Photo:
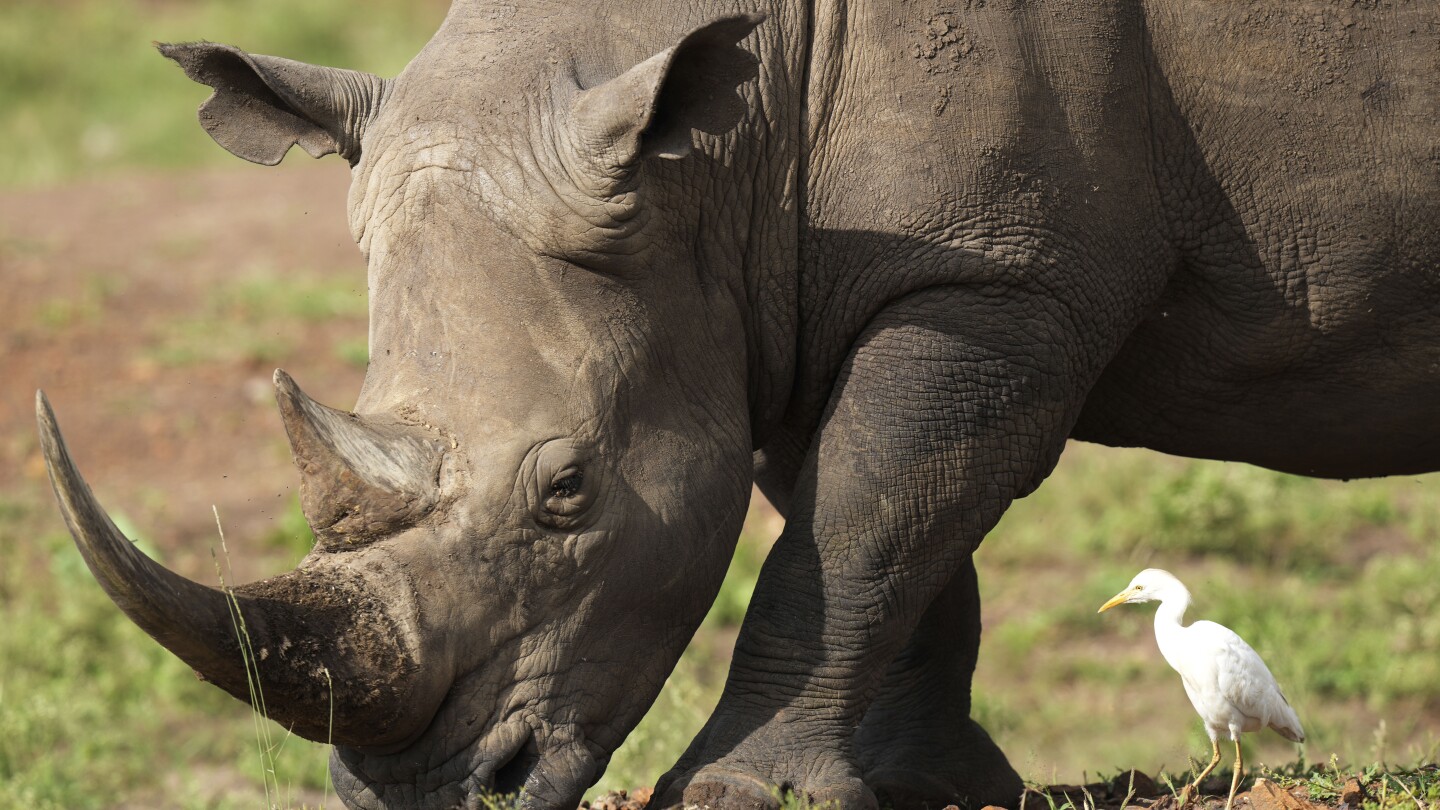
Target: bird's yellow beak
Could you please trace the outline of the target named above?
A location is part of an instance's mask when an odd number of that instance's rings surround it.
[[[1097,613],[1102,613],[1118,605],[1123,603],[1132,595],[1133,591],[1128,589],[1113,597],[1100,607]]]

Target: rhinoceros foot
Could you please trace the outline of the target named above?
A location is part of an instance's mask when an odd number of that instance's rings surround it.
[[[658,787],[653,805],[659,809],[680,806],[713,810],[780,810],[782,796],[787,793],[802,797],[811,806],[824,806],[838,810],[878,810],[877,798],[865,785],[854,768],[838,763],[830,767],[796,765],[780,751],[768,760],[747,766],[740,765],[731,758],[688,774],[668,774]]]
[[[973,721],[964,719],[954,724],[920,730],[911,728],[909,733],[892,737],[881,747],[863,744],[859,753],[865,768],[865,783],[874,791],[881,806],[898,810],[940,810],[948,806],[978,808],[987,806],[1016,807],[1024,788],[1023,782],[985,730]],[[867,717],[867,722],[882,719]]]
[[[859,754],[865,765],[865,782],[876,794],[881,806],[896,810],[941,810],[945,807],[1016,807],[1025,786],[1001,750],[978,723],[964,719],[956,724],[927,729],[921,734],[896,735],[879,748],[868,738]]]

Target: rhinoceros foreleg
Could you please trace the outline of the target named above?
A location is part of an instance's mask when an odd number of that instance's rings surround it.
[[[873,318],[841,370],[790,499],[787,526],[767,561],[739,639],[726,690],[709,722],[676,767],[658,784],[660,807],[681,802],[722,808],[775,806],[770,791],[787,788],[818,802],[837,801],[844,810],[877,806],[855,747],[856,730],[885,684],[887,668],[912,637],[925,612],[969,563],[971,553],[1010,503],[1050,469],[1098,364],[1082,353],[1095,348],[1069,336],[1063,308],[1045,300],[956,287],[912,295]],[[969,776],[964,784],[1011,784],[1014,773],[996,752],[972,764],[994,770]],[[961,636],[974,631],[975,610],[963,603],[941,609]],[[967,691],[969,674],[961,674],[952,688]],[[969,668],[966,652],[949,674]],[[967,712],[956,710],[957,719],[969,730]]]
[[[974,562],[967,560],[926,612],[906,647],[890,665],[882,687],[857,732],[855,742],[866,784],[876,793],[881,805],[899,810],[940,809],[950,805],[973,807],[1012,804],[1023,791],[1023,782],[985,730],[971,719],[971,679],[977,662],[980,638],[980,602]]]

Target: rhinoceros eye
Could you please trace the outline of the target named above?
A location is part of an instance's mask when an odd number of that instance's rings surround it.
[[[583,470],[575,467],[569,467],[557,474],[552,480],[544,505],[546,511],[553,515],[563,517],[573,517],[588,507],[590,499],[585,487],[585,478]]]
[[[559,438],[544,442],[536,446],[522,468],[529,509],[537,524],[547,529],[563,532],[580,531],[593,520],[599,503],[605,500],[605,466],[599,462],[592,446],[571,438]]]
[[[551,497],[570,498],[578,494],[583,484],[583,471],[575,470],[554,481],[551,485],[550,491]]]

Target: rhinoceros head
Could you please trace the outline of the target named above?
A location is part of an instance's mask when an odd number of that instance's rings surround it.
[[[346,802],[360,807],[453,806],[480,792],[523,790],[533,806],[572,806],[652,700],[719,587],[748,499],[752,442],[746,295],[739,271],[750,223],[713,204],[724,160],[703,147],[739,137],[756,60],[737,45],[760,21],[758,15],[715,19],[653,52],[653,43],[606,43],[453,10],[441,32],[399,78],[390,80],[202,43],[161,47],[190,77],[216,90],[200,109],[201,124],[223,147],[248,160],[273,165],[296,143],[314,156],[337,153],[353,164],[350,224],[369,265],[371,360],[354,414],[311,401],[283,371],[276,374],[277,399],[302,478],[302,504],[318,543],[295,572],[228,591],[197,585],[149,561],[116,530],[70,462],[48,404],[39,403],[42,438],[62,510],[96,577],[130,618],[211,681],[309,738],[336,742],[331,771]]]

